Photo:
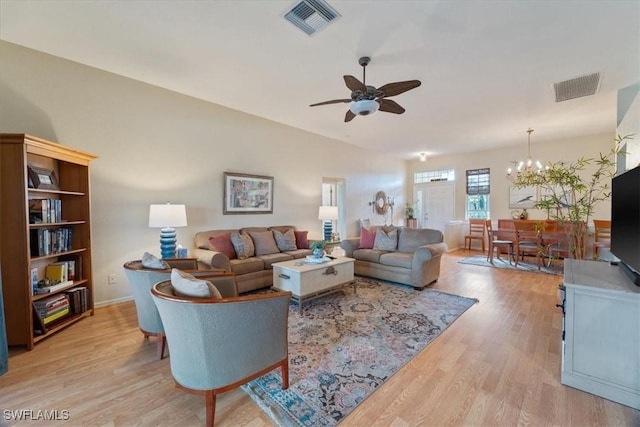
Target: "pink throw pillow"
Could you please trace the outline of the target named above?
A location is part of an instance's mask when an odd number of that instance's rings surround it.
[[[221,252],[225,254],[229,259],[236,259],[236,254],[235,250],[231,241],[231,233],[226,233],[220,235],[214,236],[210,236],[208,240],[209,240],[210,248],[212,251]]]
[[[365,227],[361,227],[361,232],[360,241],[358,247],[360,249],[372,249],[374,245],[376,233],[375,230],[372,230]]]
[[[309,248],[308,235],[308,231],[295,231],[294,229],[294,232],[296,240],[296,247],[299,249],[307,249]]]

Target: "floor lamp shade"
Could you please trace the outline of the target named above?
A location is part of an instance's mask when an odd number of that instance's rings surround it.
[[[332,221],[338,219],[338,206],[320,206],[319,209],[318,219],[323,220],[324,222],[324,241],[331,241],[332,229]]]
[[[180,227],[187,226],[186,207],[182,204],[178,205],[166,204],[151,204],[149,211],[149,221],[148,226],[151,228],[161,228],[160,240],[161,258],[175,258],[176,250],[176,232],[174,227]]]

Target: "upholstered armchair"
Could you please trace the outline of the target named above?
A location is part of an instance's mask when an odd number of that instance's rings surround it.
[[[239,386],[277,368],[281,368],[283,390],[288,388],[288,314],[291,292],[275,292],[228,298],[203,298],[176,296],[170,279],[153,285],[151,293],[163,323],[170,352],[170,368],[178,388],[190,393],[204,395],[206,404],[206,424],[211,427],[214,423],[216,398],[219,394]],[[218,287],[217,280],[213,278],[208,280]]]
[[[146,339],[150,336],[155,336],[157,340],[157,350],[159,359],[163,358],[165,347],[165,340],[164,329],[156,307],[151,297],[151,287],[158,282],[169,279],[171,274],[171,269],[151,269],[143,267],[141,259],[124,263],[124,268],[131,291],[135,302],[139,327]],[[207,276],[225,274],[226,270],[218,269],[211,269],[197,270],[197,262],[181,259],[171,260],[163,260],[174,268],[181,268],[195,276]],[[237,296],[238,292],[234,281],[230,281],[219,289],[223,296]]]

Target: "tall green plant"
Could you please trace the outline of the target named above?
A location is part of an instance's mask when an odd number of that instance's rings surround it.
[[[622,154],[621,148],[626,140],[631,139],[634,135],[616,136],[614,147],[606,154],[600,153],[598,157],[590,158],[583,157],[571,162],[564,161],[550,162],[542,171],[526,170],[509,177],[514,187],[518,188],[529,187],[538,187],[541,196],[534,206],[546,211],[549,219],[553,219],[566,226],[569,234],[568,239],[571,243],[570,253],[578,259],[583,259],[587,255],[585,250],[587,226],[597,204],[611,198],[611,180],[615,174],[615,162],[617,154]]]

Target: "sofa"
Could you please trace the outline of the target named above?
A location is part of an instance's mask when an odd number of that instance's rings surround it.
[[[225,229],[201,231],[195,234],[195,248],[192,255],[199,261],[213,268],[221,268],[236,274],[239,294],[273,285],[273,271],[272,264],[304,257],[312,254],[307,237],[307,231],[301,231],[290,225],[265,227],[247,227],[239,229]],[[243,244],[250,246],[249,250]],[[253,244],[253,252],[250,248]]]
[[[418,229],[390,226],[373,226],[369,228],[361,227],[361,237],[343,239],[341,244],[346,256],[355,259],[354,268],[355,274],[409,285],[419,290],[436,281],[439,277],[441,258],[442,254],[447,250],[447,245],[443,241],[443,234],[439,230],[431,229]]]

